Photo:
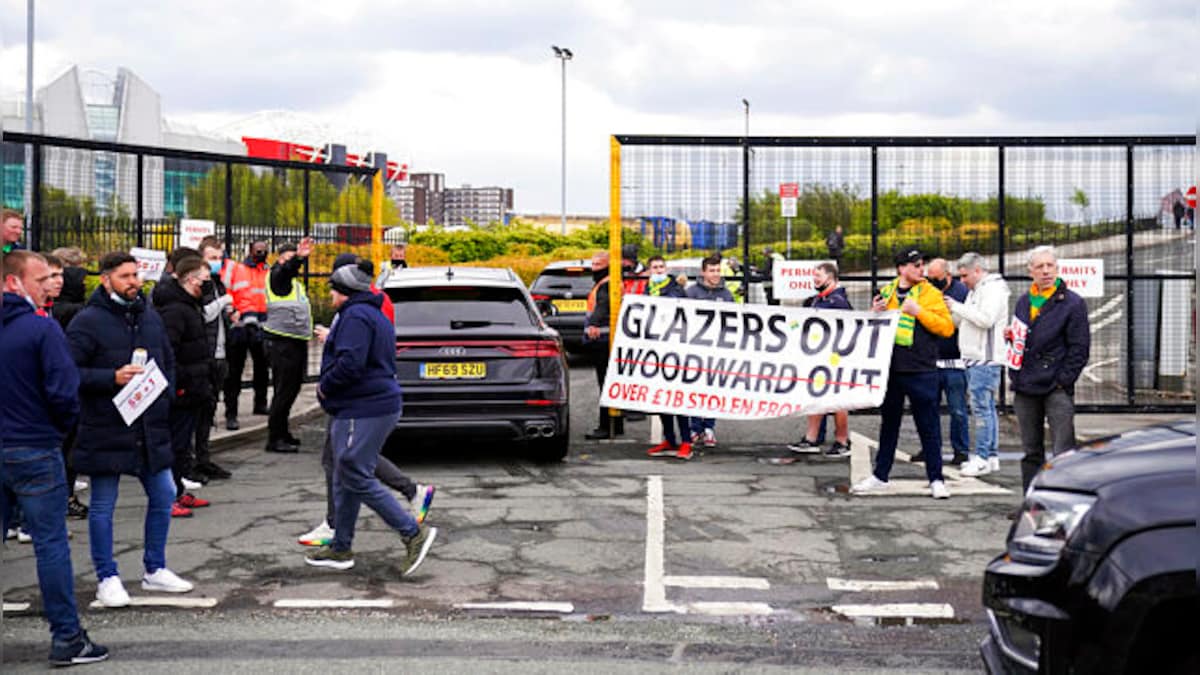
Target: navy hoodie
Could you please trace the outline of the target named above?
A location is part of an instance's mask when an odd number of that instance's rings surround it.
[[[818,294],[811,296],[803,301],[803,306],[818,309],[831,309],[852,310],[852,306],[848,299],[845,289],[839,286],[825,295]]]
[[[3,326],[0,330],[0,379],[5,389],[4,403],[0,408],[3,446],[11,448],[24,446],[46,448],[58,446],[67,430],[73,426],[79,414],[79,374],[71,358],[63,332],[55,320],[35,314],[32,306],[21,296],[5,292],[1,317]]]
[[[363,290],[351,296],[338,308],[323,349],[319,381],[319,391],[322,408],[330,415],[338,419],[379,417],[400,411],[402,403],[400,386],[396,380],[395,351],[395,327],[382,314],[382,295]]]
[[[173,456],[169,424],[169,407],[174,396],[175,362],[165,326],[159,315],[147,305],[141,293],[129,306],[122,306],[113,301],[102,285],[91,294],[87,304],[68,326],[67,335],[71,355],[80,373],[81,417],[72,459],[73,467],[81,474],[96,475],[156,473],[173,465]],[[130,362],[133,350],[140,347],[145,349],[169,380],[169,387],[131,426],[127,426],[111,400],[122,388],[115,383],[115,371]]]

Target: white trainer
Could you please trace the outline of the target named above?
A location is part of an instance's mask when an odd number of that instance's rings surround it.
[[[872,474],[852,486],[849,491],[853,494],[861,494],[873,492],[878,492],[886,489],[890,484],[886,481],[882,481]]]
[[[123,585],[122,581],[116,574],[100,581],[97,587],[96,599],[103,607],[114,608],[125,607],[130,604],[130,598]]]
[[[327,522],[324,521],[312,530],[298,537],[298,543],[304,546],[315,547],[325,546],[331,544],[335,534],[335,531]]]
[[[943,481],[934,481],[930,483],[931,495],[933,499],[947,499],[950,497],[950,493],[946,487]]]
[[[705,447],[712,448],[717,446],[717,441],[714,429],[706,428],[704,430],[703,443]]]
[[[993,473],[1000,471],[1000,461],[998,456],[993,456],[987,459],[989,466],[989,471]]]
[[[187,491],[191,491],[198,490],[204,486],[204,484],[197,481],[193,481],[186,477],[181,478],[181,482],[186,492]]]
[[[972,456],[969,461],[964,464],[960,469],[961,475],[967,477],[975,477],[988,474],[991,470],[989,460],[976,456]]]
[[[190,592],[195,587],[192,583],[184,580],[165,567],[157,570],[153,573],[145,574],[142,579],[142,589],[149,591],[176,593],[183,593]]]
[[[74,482],[74,490],[77,492],[83,491],[88,489],[89,483],[82,479],[77,478]]]

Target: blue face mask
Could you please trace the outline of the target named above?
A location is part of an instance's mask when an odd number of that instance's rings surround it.
[[[119,306],[126,307],[130,306],[132,303],[132,301],[126,299],[115,292],[110,292],[110,299]]]
[[[664,282],[668,279],[668,274],[650,274],[650,281],[656,284]]]
[[[211,273],[215,275],[220,273],[221,269],[221,261],[210,261],[208,263]]]

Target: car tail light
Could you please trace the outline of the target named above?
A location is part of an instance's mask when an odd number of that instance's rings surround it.
[[[500,350],[507,352],[514,358],[534,358],[555,357],[561,355],[561,348],[558,342],[551,340],[520,340],[495,347]]]
[[[566,402],[562,400],[540,399],[525,400],[525,404],[532,406],[539,406],[546,407],[558,405]]]
[[[546,301],[551,299],[549,295],[541,294],[531,294],[532,299],[536,302],[539,301]]]

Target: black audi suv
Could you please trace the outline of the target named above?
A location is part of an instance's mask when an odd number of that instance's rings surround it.
[[[403,391],[403,411],[395,434],[527,441],[533,457],[543,461],[557,461],[566,457],[569,435],[569,396],[568,371],[561,336],[546,324],[521,280],[509,269],[458,267],[425,267],[394,271],[383,286],[395,307],[397,376]]]

